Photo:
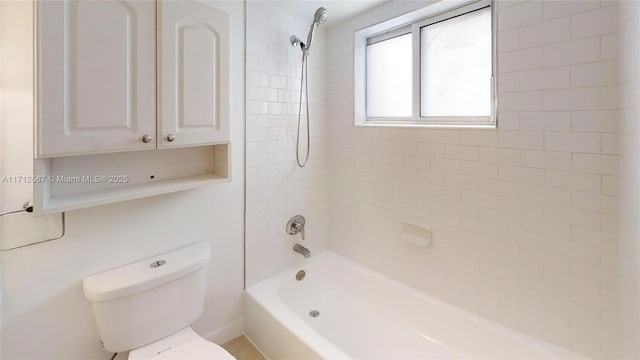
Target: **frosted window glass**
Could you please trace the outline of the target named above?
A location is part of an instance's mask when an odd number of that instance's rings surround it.
[[[421,115],[425,117],[470,116],[490,116],[491,102],[491,53],[492,49],[491,38],[491,11],[489,7],[421,28]]]
[[[375,43],[367,46],[367,78],[367,92],[366,96],[368,117],[410,117],[412,113],[412,46],[411,33]]]

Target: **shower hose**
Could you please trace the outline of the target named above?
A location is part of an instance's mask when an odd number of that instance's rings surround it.
[[[308,81],[307,60],[307,56],[303,54],[302,60],[302,64],[300,88],[299,106],[297,127],[296,150],[296,159],[297,165],[301,168],[305,167],[308,161],[310,150],[310,131],[309,108]],[[302,113],[303,87],[306,99],[306,127],[307,143],[306,154],[303,161],[301,163],[299,154],[300,142],[300,129]]]

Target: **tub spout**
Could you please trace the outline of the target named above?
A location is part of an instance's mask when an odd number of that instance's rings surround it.
[[[293,247],[294,252],[296,252],[302,254],[305,258],[309,258],[311,254],[309,249],[301,245],[296,243]]]

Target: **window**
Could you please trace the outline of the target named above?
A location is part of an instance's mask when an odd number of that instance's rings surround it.
[[[458,0],[444,0],[423,9],[356,32],[355,37],[355,125],[391,125],[470,126],[495,127],[494,40],[491,0],[481,0],[462,2]]]
[[[408,117],[412,115],[412,43],[411,34],[407,34],[367,45],[367,114],[371,117]]]

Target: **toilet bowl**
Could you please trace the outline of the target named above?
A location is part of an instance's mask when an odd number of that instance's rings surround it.
[[[204,309],[204,303],[207,286],[207,268],[210,258],[210,247],[207,241],[158,255],[130,264],[87,277],[83,281],[83,291],[91,303],[101,341],[105,350],[118,353],[129,351],[128,360],[179,359],[185,360],[194,359],[203,360],[226,359],[235,359],[221,347],[202,338],[191,329],[190,325],[201,316]]]
[[[210,360],[231,360],[235,358],[222,347],[206,340],[201,337],[189,327],[177,332],[177,333],[155,342],[133,350],[129,353],[128,360],[180,359],[187,360],[191,359]]]

